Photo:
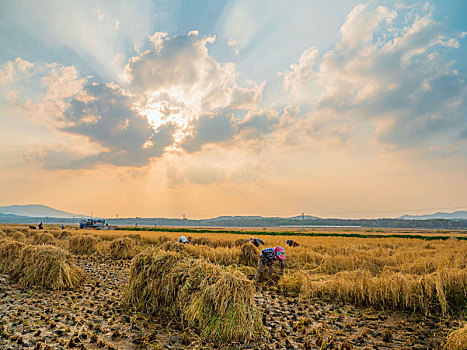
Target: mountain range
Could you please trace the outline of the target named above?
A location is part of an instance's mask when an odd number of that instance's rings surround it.
[[[467,219],[467,211],[456,211],[451,213],[439,212],[433,214],[423,215],[404,215],[400,217],[399,218],[399,219],[408,220],[417,220],[438,219]]]
[[[52,208],[51,207],[39,204],[30,204],[26,205],[20,205],[0,206],[0,214],[39,218],[43,217],[56,218],[84,218],[88,216],[80,214],[72,213]],[[275,220],[291,220],[300,221],[304,220],[308,221],[322,219],[316,216],[304,215],[303,219],[301,215],[287,218],[277,217],[247,216],[221,216],[214,218],[203,220],[195,220],[198,221],[223,222],[228,221],[238,221],[243,222],[248,221]],[[467,220],[467,211],[456,211],[451,213],[442,212],[426,215],[403,215],[396,219],[402,220],[418,220],[441,219],[462,219]]]
[[[27,205],[20,205],[0,206],[0,213],[14,215],[32,217],[53,217],[60,218],[85,217],[84,215],[72,213],[60,210],[55,209],[44,205],[38,204],[29,204]]]

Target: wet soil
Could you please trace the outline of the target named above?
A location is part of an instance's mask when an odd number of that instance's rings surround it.
[[[0,275],[0,349],[145,349],[212,349],[219,348],[242,349],[431,349],[439,349],[446,334],[456,323],[452,320],[443,320],[398,312],[383,312],[342,303],[329,303],[317,299],[310,302],[303,302],[295,298],[282,296],[275,288],[264,287],[255,295],[255,302],[263,312],[263,322],[268,332],[262,342],[251,344],[212,344],[204,342],[189,329],[184,329],[177,320],[150,318],[122,308],[120,303],[129,273],[129,261],[116,262],[99,258],[76,258],[76,264],[87,272],[90,277],[82,290],[57,292],[20,288],[9,280],[8,275]]]
[[[295,298],[280,296],[274,291],[264,290],[256,295],[256,302],[263,311],[263,321],[268,331],[270,338],[269,345],[263,345],[263,349],[275,349],[278,344],[285,349],[438,349],[442,347],[442,343],[448,329],[452,328],[454,321],[422,316],[399,312],[392,312],[377,311],[370,308],[363,308],[343,303],[330,303],[317,299],[307,302],[301,302]]]

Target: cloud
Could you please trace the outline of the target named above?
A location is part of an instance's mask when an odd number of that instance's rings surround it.
[[[18,57],[13,61],[7,61],[0,69],[0,84],[10,84],[19,80],[27,78],[31,75],[34,68],[34,64],[21,58],[22,57]]]
[[[186,151],[190,153],[199,151],[203,145],[210,143],[217,143],[231,139],[235,134],[237,132],[234,123],[233,116],[226,114],[220,114],[213,116],[202,116],[191,124],[192,128],[192,133],[184,138],[180,146]]]
[[[156,33],[149,37],[153,44],[153,48],[136,57],[131,58],[126,68],[132,90],[151,96],[166,94],[173,100],[185,103],[186,107],[185,119],[189,119],[220,108],[243,109],[254,108],[261,99],[264,83],[260,84],[249,82],[249,86],[239,86],[237,82],[238,74],[233,63],[220,64],[210,57],[206,45],[215,41],[214,36],[199,37],[195,30],[186,35],[169,38],[166,33]]]
[[[142,166],[147,164],[151,158],[162,156],[165,147],[173,143],[172,135],[175,127],[171,124],[162,125],[155,131],[146,118],[136,110],[134,98],[116,85],[106,84],[88,83],[84,88],[84,93],[70,100],[63,115],[65,124],[60,130],[87,137],[90,141],[107,149],[95,155],[86,157],[75,162],[76,165],[105,163],[120,166]]]
[[[214,37],[199,37],[195,30],[186,35],[169,38],[166,33],[155,33],[148,38],[153,48],[129,60],[126,71],[130,79],[129,89],[125,90],[117,83],[98,83],[91,77],[81,78],[74,66],[61,66],[55,63],[36,66],[20,59],[5,65],[0,72],[1,79],[11,86],[18,81],[25,86],[31,79],[41,87],[35,90],[36,98],[30,99],[13,94],[14,103],[36,121],[46,122],[52,132],[79,136],[93,147],[93,152],[73,152],[71,145],[43,149],[36,158],[47,168],[74,168],[89,167],[99,164],[140,167],[148,164],[152,158],[161,157],[168,146],[176,149],[180,144],[188,152],[196,152],[206,143],[220,143],[240,132],[239,123],[234,121],[232,115],[239,110],[247,111],[256,108],[261,98],[264,85],[249,81],[243,87],[237,84],[238,73],[232,63],[219,64],[209,56],[206,44],[215,41]]]
[[[202,167],[198,166],[190,168],[185,171],[185,175],[188,181],[195,184],[203,185],[207,185],[224,180],[225,175],[221,169],[211,166],[204,166]]]
[[[278,75],[285,77],[284,78],[284,86],[285,90],[291,91],[292,94],[302,97],[302,93],[307,91],[307,86],[310,82],[312,80],[316,78],[316,73],[314,70],[314,65],[319,56],[319,52],[317,48],[311,47],[304,51],[299,60],[297,64],[294,63],[290,65],[290,71],[286,71]]]
[[[150,159],[161,156],[165,148],[173,143],[174,125],[170,123],[163,123],[154,128],[148,121],[147,117],[141,114],[138,108],[140,98],[130,94],[115,84],[92,83],[86,78],[81,78],[74,66],[61,66],[57,64],[31,64],[19,58],[6,63],[0,72],[5,78],[0,88],[11,92],[8,102],[15,111],[24,113],[34,123],[46,125],[53,135],[62,135],[62,141],[53,146],[46,146],[28,154],[25,159],[38,162],[47,169],[66,168],[75,169],[94,166],[98,164],[106,164],[141,167],[149,163]],[[77,147],[77,141],[82,143]],[[81,145],[88,144],[87,148]],[[69,135],[67,139],[64,135]]]
[[[237,147],[249,142],[260,144],[264,141],[266,137],[277,137],[276,133],[280,133],[286,130],[279,130],[286,124],[281,122],[282,118],[290,118],[286,111],[282,115],[278,112],[274,110],[261,110],[259,111],[250,111],[242,117],[236,117],[229,111],[225,111],[209,115],[202,116],[191,123],[190,133],[180,142],[179,146],[189,153],[200,151],[204,145],[211,144],[226,145],[233,141]]]
[[[279,124],[280,120],[279,113],[274,110],[267,110],[263,111],[251,112],[246,115],[244,120],[243,120],[238,123],[238,129],[244,139],[255,140],[261,140],[265,135],[273,133],[275,130],[275,126]]]
[[[433,19],[430,7],[416,7],[410,10],[399,6],[395,11],[379,5],[376,9],[366,5],[358,5],[348,15],[346,21],[340,29],[341,39],[333,49],[320,55],[313,46],[304,52],[298,62],[282,73],[284,80],[284,89],[301,102],[308,102],[312,110],[330,113],[349,119],[369,119],[375,122],[378,141],[402,147],[418,147],[429,141],[436,134],[465,126],[465,116],[467,98],[464,75],[452,68],[452,64],[446,63],[442,52],[460,47],[457,39],[448,37],[443,31],[445,26]]]
[[[233,138],[235,134],[241,132],[240,123],[232,116],[239,111],[247,112],[255,110],[261,100],[265,82],[258,84],[249,80],[244,87],[237,84],[238,74],[233,63],[220,64],[209,56],[207,44],[214,42],[215,38],[211,36],[199,37],[198,32],[192,31],[186,35],[170,37],[164,32],[156,32],[148,38],[154,46],[140,55],[130,59],[126,69],[130,84],[130,91],[146,97],[149,110],[146,114],[154,125],[165,122],[173,122],[178,128],[177,145],[189,153],[197,152],[206,144],[222,143]]]
[[[22,112],[29,116],[33,121],[47,124],[53,127],[60,123],[65,104],[65,99],[79,93],[87,80],[79,77],[77,70],[74,66],[61,66],[55,63],[51,64],[37,63],[33,64],[18,57],[13,61],[8,61],[0,70],[0,88],[5,90],[7,99],[6,101],[14,110]]]

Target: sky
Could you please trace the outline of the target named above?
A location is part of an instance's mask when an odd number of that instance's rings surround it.
[[[394,217],[404,214],[423,214],[438,211],[467,210],[467,2],[463,0],[437,1],[269,0],[122,1],[5,0],[0,2],[0,205],[42,204],[70,212],[108,217],[171,217],[206,218],[222,215],[295,216],[302,213],[324,217],[361,218]]]

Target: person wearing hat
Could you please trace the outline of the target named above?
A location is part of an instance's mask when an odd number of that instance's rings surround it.
[[[273,266],[274,262],[278,260],[280,264],[281,268],[281,276],[284,272],[284,261],[286,257],[284,248],[278,246],[276,247],[272,247],[263,249],[261,253],[260,259],[258,261],[258,266],[255,277],[255,281],[258,283],[262,279],[264,272],[265,267],[267,266],[269,271],[269,276],[271,276],[273,271]]]
[[[249,239],[249,243],[251,243],[257,247],[261,246],[260,245],[260,244],[264,245],[264,241],[260,240],[262,239],[250,237]]]
[[[292,247],[298,247],[299,245],[300,244],[292,240],[286,240],[286,244]]]
[[[187,244],[185,243],[190,243],[189,241],[185,236],[181,236],[178,240],[178,243],[182,243]]]

